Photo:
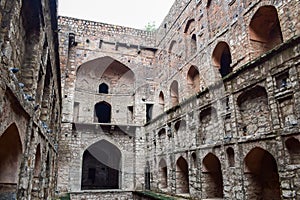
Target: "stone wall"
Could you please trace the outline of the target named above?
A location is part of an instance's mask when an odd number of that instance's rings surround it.
[[[63,91],[63,132],[60,143],[59,186],[60,192],[73,191],[81,191],[81,172],[83,152],[90,146],[102,140],[108,141],[114,145],[122,152],[122,164],[119,189],[132,190],[136,188],[136,176],[143,181],[143,162],[137,171],[136,169],[136,158],[144,159],[143,154],[136,153],[144,150],[143,145],[144,140],[142,132],[138,127],[146,122],[146,104],[152,104],[152,99],[149,93],[154,92],[153,85],[152,59],[156,50],[154,46],[155,40],[153,33],[135,29],[100,23],[65,17],[59,17],[60,30],[60,49]],[[84,127],[90,125],[90,131],[77,129],[79,124]],[[107,91],[100,91],[100,86],[104,84],[107,86]],[[104,115],[109,115],[108,120],[101,120]],[[96,110],[98,105],[100,109]]]
[[[1,124],[0,129],[0,199],[53,199],[56,188],[56,179],[57,175],[56,171],[57,159],[57,140],[60,132],[61,114],[61,92],[58,50],[57,20],[56,11],[56,1],[5,1],[1,1],[0,8],[0,21],[1,25],[0,40],[1,53],[0,74],[0,120]]]
[[[102,141],[106,141],[119,149],[122,155],[122,171],[129,174],[122,173],[119,190],[143,189],[150,182],[150,190],[199,199],[217,198],[224,199],[254,199],[260,197],[266,199],[297,199],[299,195],[298,176],[300,143],[299,139],[299,115],[300,111],[299,92],[299,42],[300,24],[298,19],[300,3],[296,1],[244,1],[176,0],[163,22],[156,32],[149,32],[112,25],[65,17],[59,17],[60,34],[60,50],[63,90],[63,133],[60,138],[59,185],[59,192],[78,192],[77,196],[93,194],[81,189],[81,172],[84,152]]]
[[[297,198],[299,189],[296,185],[290,186],[291,182],[298,181],[296,174],[299,166],[293,162],[299,158],[292,152],[299,152],[299,116],[299,103],[297,99],[299,83],[299,54],[297,53],[299,36],[284,44],[279,48],[247,65],[224,80],[225,94],[216,94],[220,88],[220,83],[216,85],[171,109],[165,115],[161,115],[146,125],[147,157],[152,172],[151,185],[152,189],[177,194],[183,193],[179,187],[185,179],[179,180],[177,163],[180,157],[185,159],[189,167],[189,194],[196,199],[209,198],[239,199],[243,196],[247,199],[253,199],[254,191],[262,190],[259,195],[266,198],[287,199]],[[253,182],[253,174],[260,176],[256,169],[266,170],[275,169],[274,174],[278,174],[278,197],[269,197],[265,187],[259,188],[256,184],[261,182]],[[161,173],[160,163],[162,159],[166,161],[167,175],[167,190],[164,186],[165,174]],[[283,77],[287,78],[289,84],[278,86],[277,81]],[[260,151],[269,157],[261,157],[261,161],[255,161],[260,155]],[[291,178],[290,182],[286,184],[286,177]],[[269,169],[264,169],[260,166],[269,166]],[[270,178],[262,177],[262,179],[273,180]],[[268,184],[276,185],[276,181]],[[268,75],[264,74],[268,70]],[[281,105],[286,105],[283,109]]]

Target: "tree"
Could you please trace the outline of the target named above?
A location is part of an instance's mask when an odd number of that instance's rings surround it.
[[[145,25],[145,30],[147,31],[151,31],[150,32],[157,30],[156,29],[155,21],[151,21],[153,22],[148,22],[146,26]]]

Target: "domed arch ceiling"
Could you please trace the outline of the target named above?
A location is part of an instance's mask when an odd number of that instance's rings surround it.
[[[103,82],[109,85],[110,91],[112,93],[133,93],[134,88],[135,76],[132,70],[120,62],[110,57],[106,56],[106,57],[99,58],[85,63],[80,66],[77,71],[76,89],[79,90],[93,91],[97,91],[99,84],[103,83]]]

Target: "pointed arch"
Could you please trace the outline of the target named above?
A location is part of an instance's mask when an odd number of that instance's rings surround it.
[[[300,164],[300,144],[299,140],[294,137],[289,137],[291,138],[288,138],[285,142],[286,147],[288,151],[290,159],[290,163],[293,164]]]
[[[125,94],[130,94],[134,92],[135,76],[134,72],[128,67],[124,64],[108,56],[98,58],[84,63],[78,67],[76,74],[76,89],[79,89],[89,91],[99,91],[99,87],[98,83],[104,83],[110,86],[110,93]]]
[[[99,86],[99,93],[104,94],[108,94],[109,92],[109,86],[105,83],[101,83]]]
[[[234,151],[232,147],[228,147],[226,150],[228,162],[228,166],[230,167],[234,167],[235,163],[235,155]]]
[[[187,77],[187,81],[188,85],[192,88],[193,92],[195,93],[199,92],[200,88],[200,78],[199,71],[196,66],[191,66],[189,70],[188,69]]]
[[[223,42],[218,42],[218,43],[214,49],[212,56],[214,66],[218,68],[220,73],[222,77],[224,77],[230,73],[231,73],[232,69],[230,65],[231,65],[232,61],[229,45],[227,43],[222,41]]]
[[[181,156],[180,156],[177,161],[176,164],[176,193],[181,194],[185,193],[189,193],[189,173],[188,164],[186,160]]]
[[[266,5],[268,6],[263,6],[259,8],[253,16],[250,22],[249,27],[249,34],[251,49],[251,54],[255,57],[259,56],[261,54],[271,49],[277,45],[283,42],[282,34],[280,24],[278,17],[277,11],[275,7],[270,5]]]
[[[189,19],[186,24],[184,31],[184,33],[189,34],[191,34],[192,30],[193,31],[195,27],[195,19]]]
[[[158,132],[158,137],[162,139],[164,139],[166,136],[166,130],[167,129],[163,128],[159,130],[161,131]]]
[[[171,106],[176,106],[179,102],[179,98],[178,89],[179,85],[178,87],[178,82],[175,80],[171,83],[170,88],[170,92]]]
[[[248,182],[245,189],[247,199],[251,198],[252,199],[266,199],[281,200],[281,194],[277,164],[275,158],[267,151],[259,147],[255,147],[248,153],[244,159],[245,169],[245,182]]]
[[[94,108],[95,112],[95,117],[94,121],[100,123],[110,123],[111,121],[111,105],[108,103],[104,101],[100,102],[96,104],[95,104]]]
[[[162,158],[159,163],[159,174],[160,182],[160,186],[163,190],[163,188],[167,188],[168,184],[168,171],[167,164],[164,158]]]
[[[175,52],[177,49],[177,42],[174,40],[172,40],[169,46],[168,52],[171,53]]]
[[[185,120],[183,119],[179,120],[175,123],[174,127],[176,132],[176,133],[181,132],[185,133],[186,129],[186,124],[187,124]]]
[[[13,123],[8,127],[0,137],[0,185],[1,185],[0,189],[0,193],[16,193],[17,187],[19,170],[21,162],[22,156],[22,144],[18,129],[15,123]]]
[[[203,198],[223,198],[223,178],[222,173],[220,159],[219,161],[218,157],[211,153],[209,153],[204,157],[203,161],[203,165],[202,174],[203,180],[201,181],[203,184],[203,188],[202,190],[203,194]]]
[[[37,74],[32,72],[38,72],[40,68],[40,65],[32,65],[33,62],[37,62],[36,59],[40,49],[36,47],[38,46],[40,40],[41,30],[45,25],[41,0],[22,0],[21,6],[22,5],[20,14],[22,26],[24,35],[24,39],[19,42],[23,42],[23,50],[22,48],[23,55],[20,59],[22,63],[20,64],[21,68],[19,74],[21,82],[25,84],[23,89],[27,94],[36,95],[36,93],[32,89],[36,89],[34,83],[38,78]]]
[[[159,97],[159,103],[160,111],[162,111],[163,113],[165,105],[165,100],[164,93],[161,91],[160,90]]]
[[[106,140],[101,140],[89,146],[84,152],[82,160],[82,175],[81,188],[82,190],[111,189],[119,189],[120,187],[121,160],[122,156],[121,151],[115,145],[111,143]]]

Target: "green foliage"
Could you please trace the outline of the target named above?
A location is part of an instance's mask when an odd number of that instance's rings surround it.
[[[156,28],[155,21],[151,21],[153,22],[147,22],[149,23],[145,26],[145,30],[148,31],[152,32],[156,30]]]

